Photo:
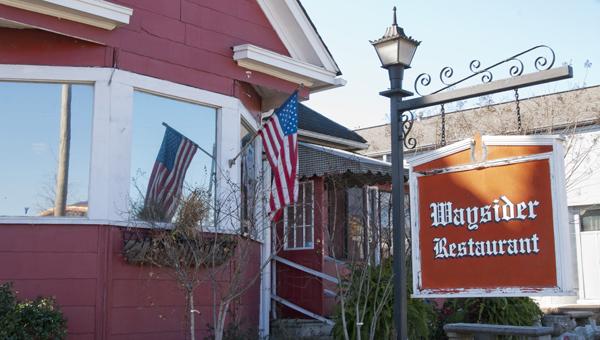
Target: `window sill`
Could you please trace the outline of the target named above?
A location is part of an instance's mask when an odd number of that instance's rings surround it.
[[[3,225],[89,225],[91,226],[106,225],[124,227],[134,227],[131,222],[123,221],[116,221],[100,219],[90,219],[83,217],[12,217],[2,216],[0,219],[0,227]],[[140,228],[146,228],[142,226],[134,226]]]

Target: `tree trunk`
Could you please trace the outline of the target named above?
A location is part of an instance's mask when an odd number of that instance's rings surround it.
[[[218,316],[217,325],[215,325],[215,340],[221,340],[223,339],[224,327],[228,309],[229,303],[230,302],[226,302],[226,303],[220,305],[219,310]]]
[[[69,158],[70,154],[71,114],[71,85],[67,84],[62,84],[60,128],[59,141],[59,153],[58,166],[56,180],[56,189],[54,209],[54,216],[65,216],[66,212],[66,207],[68,184]]]
[[[194,298],[193,294],[193,290],[188,290],[187,294],[188,298],[189,313],[190,323],[190,338],[191,340],[195,340],[195,316],[194,303],[193,298]]]

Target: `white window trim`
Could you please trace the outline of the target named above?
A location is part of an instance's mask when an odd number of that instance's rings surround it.
[[[295,205],[286,207],[283,214],[284,224],[283,228],[284,232],[284,251],[307,250],[314,249],[315,242],[314,237],[315,222],[314,215],[314,205],[315,199],[314,182],[313,180],[309,180],[298,183],[301,185],[307,185],[309,182],[312,189],[311,191],[313,196],[311,206],[311,222],[312,220],[311,229],[311,241],[311,246],[307,247],[306,246],[300,247],[297,246],[295,230],[297,226],[294,225],[293,229],[294,229],[293,235],[294,239],[294,247],[288,247],[288,234],[289,236],[288,227],[289,229],[287,216],[288,214],[288,209],[294,208],[294,215],[296,211]],[[304,219],[304,209],[303,212],[303,222],[302,226],[303,230],[303,239],[305,245],[306,243],[306,226]],[[302,201],[304,206],[306,191],[307,190],[303,190],[303,199]]]
[[[128,24],[133,13],[133,9],[102,0],[0,0],[0,4],[55,17],[81,23],[108,30],[112,30],[119,26]],[[27,26],[27,23],[22,23]]]
[[[133,94],[135,90],[152,93],[165,97],[217,108],[217,165],[220,169],[217,173],[217,197],[225,197],[226,186],[219,184],[229,180],[239,184],[239,161],[230,168],[228,163],[240,150],[239,140],[241,116],[251,116],[244,107],[240,100],[236,98],[168,81],[116,69],[106,68],[22,65],[0,64],[0,81],[89,84],[94,85],[93,111],[91,138],[90,172],[88,190],[88,216],[79,218],[59,218],[0,217],[0,224],[95,224],[105,224],[127,226],[138,226],[135,222],[129,220],[127,213],[129,209],[129,191],[131,159],[131,146],[132,141],[131,128],[133,113]],[[236,202],[224,202],[233,206]]]

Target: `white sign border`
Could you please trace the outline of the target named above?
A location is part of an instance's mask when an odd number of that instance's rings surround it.
[[[556,268],[556,287],[539,288],[519,287],[502,287],[490,289],[476,288],[454,289],[420,289],[421,283],[421,264],[419,242],[419,222],[418,209],[419,205],[418,180],[423,174],[413,171],[416,166],[469,149],[474,145],[474,139],[467,139],[421,155],[408,160],[409,166],[409,182],[412,246],[413,298],[480,297],[543,296],[574,296],[574,277],[569,269],[572,254],[569,236],[569,227],[565,180],[563,138],[555,135],[541,135],[539,136],[482,136],[482,143],[486,146],[552,146],[552,152],[495,160],[440,169],[435,170],[445,173],[464,171],[476,168],[499,166],[543,159],[547,159],[550,165],[551,187]]]

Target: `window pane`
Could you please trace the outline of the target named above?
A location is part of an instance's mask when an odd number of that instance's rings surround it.
[[[391,228],[391,193],[387,192],[380,192],[380,223],[382,228]]]
[[[135,91],[134,96],[132,157],[130,197],[133,205],[140,205],[143,201],[150,176],[163,139],[165,128],[162,124],[164,122],[197,144],[205,151],[197,151],[188,169],[184,182],[184,194],[191,189],[201,189],[209,194],[213,205],[215,197],[215,180],[216,162],[205,153],[216,156],[216,109],[209,107]],[[205,225],[211,225],[213,216],[211,212]]]
[[[304,225],[310,226],[313,225],[313,206],[311,205],[305,205],[304,208]]]
[[[304,182],[303,185],[301,185],[304,189],[304,201],[303,203],[308,205],[312,205],[313,199],[313,182]]]
[[[305,229],[305,244],[304,246],[308,248],[312,248],[313,246],[313,230],[312,226],[307,226]]]
[[[304,228],[299,226],[296,226],[295,229],[295,247],[300,248],[302,248],[304,244],[304,238],[303,236]]]
[[[287,248],[294,248],[294,236],[293,232],[294,228],[294,218],[293,207],[289,207],[291,208],[285,208],[286,214],[286,220],[287,218],[286,225],[285,236],[287,239]]]
[[[240,169],[241,173],[241,219],[245,228],[250,227],[254,227],[252,221],[252,215],[254,210],[256,199],[256,185],[257,181],[256,177],[257,173],[256,169],[255,160],[256,156],[255,151],[255,139],[253,142],[254,134],[242,122],[241,127],[241,148],[244,150],[240,157],[241,163]],[[250,145],[247,144],[252,141]]]
[[[3,121],[0,125],[0,135],[4,142],[0,144],[0,156],[2,160],[2,176],[0,176],[0,216],[87,216],[87,209],[90,153],[91,147],[91,127],[93,107],[93,85],[64,85],[65,101],[62,100],[63,84],[55,84],[0,82],[0,117]],[[65,189],[62,199],[57,186]],[[64,142],[62,152],[60,145],[61,135]],[[59,164],[63,165],[61,172],[63,176],[59,174]],[[66,124],[61,128],[61,116]],[[64,186],[60,186],[60,178],[64,179]],[[70,134],[67,128],[70,123]]]
[[[582,215],[581,222],[581,231],[600,231],[600,209],[598,210],[590,210],[586,212]]]
[[[295,225],[296,227],[300,227],[304,225],[303,212],[304,210],[302,205],[296,205],[294,211],[295,209],[295,220],[294,218]]]
[[[365,258],[365,251],[364,234],[366,229],[365,222],[366,219],[364,213],[364,197],[362,188],[349,188],[347,191],[347,214],[348,236],[348,258],[351,260],[361,260]]]

